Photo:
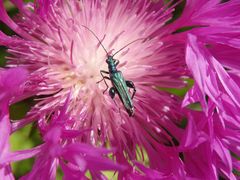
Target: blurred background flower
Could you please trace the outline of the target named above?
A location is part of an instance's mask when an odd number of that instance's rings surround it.
[[[142,178],[151,179],[184,179],[188,178],[207,179],[236,179],[239,173],[239,102],[239,68],[238,59],[240,43],[239,38],[239,12],[240,2],[236,0],[224,1],[215,0],[179,1],[104,1],[73,1],[49,0],[24,2],[20,0],[0,1],[0,20],[2,21],[0,34],[1,56],[1,76],[0,80],[1,98],[0,125],[2,138],[0,144],[3,150],[0,157],[0,171],[6,179],[18,178],[29,179],[37,178],[52,179],[64,177],[66,179],[77,179],[88,177],[95,179],[113,178],[126,179]],[[101,79],[100,70],[108,71],[106,61],[106,53],[95,35],[99,38],[109,54],[113,54],[130,42],[141,39],[125,48],[114,57],[120,61],[118,68],[122,72],[125,79],[131,81],[135,84],[137,92],[133,100],[135,112],[133,117],[129,117],[117,93],[113,100],[108,93],[103,93],[107,85],[103,82],[98,83]],[[17,142],[28,142],[30,144],[17,146]],[[102,170],[113,170],[111,175]],[[11,134],[11,143],[7,142]],[[10,166],[10,162],[13,168],[13,176]],[[107,82],[110,88],[111,83]],[[24,160],[23,165],[19,164]]]

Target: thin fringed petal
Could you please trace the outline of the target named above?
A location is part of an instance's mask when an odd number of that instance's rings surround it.
[[[79,179],[83,180],[87,180],[87,176],[86,178],[85,175],[83,172],[79,171],[79,169],[77,167],[71,166],[68,164],[68,165],[63,162],[60,161],[60,165],[63,172],[64,173],[63,180],[79,180]]]
[[[8,112],[6,106],[5,107],[1,106],[0,115],[0,177],[7,180],[14,180],[14,177],[12,173],[10,164],[9,162],[5,162],[5,159],[8,154],[10,150],[9,137],[10,137],[11,127]]]
[[[209,50],[218,61],[225,67],[229,69],[234,69],[235,71],[239,71],[240,67],[239,67],[240,65],[238,61],[240,54],[240,53],[239,49],[230,47],[228,45],[216,44],[212,44]]]
[[[213,117],[207,117],[203,112],[191,111],[187,114],[188,120],[188,124],[193,123],[197,124],[195,129],[195,133],[199,134],[200,133],[204,133],[206,138],[203,142],[196,145],[196,142],[192,141],[191,146],[186,146],[185,142],[183,141],[180,142],[179,149],[182,153],[184,160],[187,174],[194,177],[203,178],[216,178],[216,174],[220,174],[228,179],[236,179],[235,174],[234,176],[233,171],[236,167],[234,161],[234,157],[230,155],[230,151],[234,152],[233,151],[233,146],[229,144],[234,144],[236,140],[233,140],[234,136],[239,135],[238,130],[231,130],[230,128],[222,127],[222,123],[216,113]],[[208,169],[208,172],[213,172],[209,174],[204,173],[204,168]],[[199,159],[195,157],[205,157]],[[230,136],[229,131],[233,133]],[[195,139],[197,142],[201,139]],[[185,132],[187,136],[189,132]],[[199,169],[201,173],[197,173],[200,172],[196,169]],[[214,124],[212,123],[214,120]]]
[[[6,165],[4,166],[0,165],[0,174],[1,178],[3,178],[5,180],[15,180],[14,175],[12,173],[11,166],[10,165]]]
[[[206,110],[208,109],[207,104],[207,102],[202,100],[204,99],[204,95],[201,91],[199,87],[200,86],[193,86],[193,87],[189,89],[185,96],[183,101],[182,102],[182,107],[188,106],[190,104],[201,102],[202,107]]]
[[[219,158],[220,162],[217,162],[219,169],[221,169],[221,173],[222,172],[228,177],[233,177],[232,170],[233,169],[232,166],[232,160],[229,150],[225,147],[223,145],[221,141],[217,138],[216,139],[214,142],[213,146],[216,153]]]
[[[183,27],[201,27],[199,28],[193,28],[192,30],[197,33],[204,35],[203,39],[211,39],[211,35],[216,35],[217,33],[219,38],[220,36],[224,37],[229,35],[227,33],[231,34],[232,33],[239,33],[238,29],[240,25],[239,20],[240,15],[238,9],[239,11],[240,2],[237,0],[233,0],[223,3],[218,0],[210,0],[212,1],[204,0],[200,0],[196,1],[188,0],[185,5],[184,10],[180,18],[172,24],[176,30]]]
[[[25,180],[38,179],[39,177],[40,174],[42,179],[55,180],[56,178],[56,173],[58,164],[58,160],[56,159],[48,159],[50,160],[44,159],[38,159],[35,163],[35,164],[32,168],[31,172],[28,174],[20,178],[21,180]]]
[[[8,16],[7,12],[4,7],[3,0],[0,0],[0,20],[7,25],[14,31],[19,35],[24,38],[31,40],[36,39],[30,35],[22,29]]]
[[[31,11],[29,10],[27,6],[30,4],[28,3],[24,3],[23,0],[11,0],[12,3],[18,8],[20,12],[26,14],[30,16],[33,15]]]
[[[47,18],[51,7],[52,6],[54,5],[52,4],[58,2],[55,0],[37,0],[35,5],[35,9],[37,13],[40,17],[44,19],[45,18]]]
[[[41,150],[41,146],[38,146],[34,148],[29,150],[25,150],[17,151],[9,153],[8,154],[4,159],[5,160],[1,162],[6,163],[7,163],[19,161],[26,159],[31,158],[38,155],[39,154]]]
[[[123,171],[126,168],[123,166],[118,164],[107,157],[107,155],[115,152],[104,148],[97,148],[87,144],[79,143],[71,141],[76,137],[68,134],[70,133],[65,133],[67,129],[66,124],[71,118],[68,113],[69,101],[70,95],[68,95],[64,105],[54,114],[52,115],[51,120],[49,124],[44,124],[45,128],[42,130],[43,138],[45,142],[40,146],[34,149],[27,150],[23,152],[22,151],[20,156],[16,156],[15,158],[27,157],[31,155],[36,155],[36,160],[33,167],[31,172],[21,178],[25,180],[38,178],[40,172],[41,173],[44,174],[43,179],[56,179],[56,169],[60,166],[65,174],[64,179],[86,179],[85,175],[87,170],[88,170],[95,175],[101,176],[100,171],[105,170]],[[88,131],[83,131],[82,133],[78,133],[79,137],[83,136]]]
[[[9,149],[9,138],[11,131],[11,126],[9,118],[8,110],[6,109],[9,107],[5,106],[1,106],[0,121],[1,139],[0,143],[1,159],[2,162],[2,158],[3,160],[5,154],[8,153]]]
[[[233,161],[229,151],[233,147],[229,145],[234,142],[233,137],[239,135],[240,125],[239,127],[240,118],[239,114],[240,106],[239,92],[237,90],[239,86],[232,77],[217,60],[209,52],[202,42],[195,36],[190,34],[188,37],[188,42],[186,52],[186,62],[195,80],[194,87],[187,94],[183,102],[183,105],[187,105],[194,102],[200,102],[202,106],[202,109],[205,114],[190,113],[189,115],[188,126],[197,122],[198,126],[195,130],[195,134],[203,133],[207,135],[204,144],[205,148],[209,142],[209,146],[213,151],[212,155],[214,158],[213,160],[209,159],[208,162],[209,166],[214,166],[214,168],[228,178],[233,178]],[[197,140],[201,139],[196,137],[196,141],[190,140],[193,149],[196,149],[204,145],[198,144],[197,146],[193,146]],[[188,132],[190,132],[187,127],[184,137],[188,137],[190,138],[194,136],[189,136]],[[180,147],[187,147],[186,140],[181,142]],[[233,132],[229,137],[228,132]],[[207,95],[208,99],[205,99]],[[237,152],[238,156],[239,152]]]
[[[101,156],[105,155],[109,153],[109,150],[102,149],[96,148],[96,149],[88,145],[80,144],[75,144],[67,146],[66,146],[62,155],[64,158],[70,162],[72,162],[80,167],[81,167],[81,163],[85,164],[85,166],[82,170],[83,172],[87,169],[91,169],[92,171],[107,170],[115,170],[122,171],[125,169],[124,166],[121,166],[115,163],[111,160],[107,158]],[[81,154],[85,154],[85,156],[84,157],[78,156]],[[83,158],[82,162],[78,160],[81,159]],[[70,154],[73,156],[69,157],[69,155]]]
[[[200,145],[202,143],[208,140],[208,135],[202,131],[198,131],[200,130],[196,127],[195,121],[192,119],[195,118],[199,118],[195,116],[193,117],[189,114],[188,117],[188,123],[185,131],[180,142],[180,146],[178,147],[179,151],[183,151],[188,149],[189,150],[193,149]]]
[[[186,52],[186,62],[193,75],[193,76],[196,81],[196,85],[193,86],[198,86],[200,91],[204,94],[208,95],[214,102],[218,106],[223,110],[224,104],[220,103],[219,99],[222,99],[223,102],[226,101],[222,95],[227,95],[231,99],[235,105],[234,108],[240,107],[240,94],[237,90],[239,87],[235,82],[213,56],[211,56],[207,50],[202,46],[200,42],[197,42],[197,38],[193,35],[189,35],[189,41]],[[200,100],[204,106],[205,99],[200,99]]]
[[[22,68],[13,68],[6,70],[0,69],[0,90],[1,92],[0,99],[3,98],[10,98],[19,95],[24,92],[23,91],[24,87],[21,87],[21,85],[25,85],[22,83],[26,82],[28,76],[28,72],[26,69]]]
[[[10,162],[6,160],[9,156],[10,152],[10,147],[9,140],[11,132],[11,125],[9,117],[9,107],[11,99],[12,99],[22,95],[21,94],[23,91],[21,85],[23,85],[27,78],[28,73],[25,69],[21,68],[12,68],[14,69],[3,70],[5,69],[0,69],[0,119],[0,177],[4,179],[10,180],[14,179],[13,175],[11,171]]]
[[[202,143],[202,144],[197,147],[198,148],[193,149],[190,151],[185,152],[184,155],[185,166],[188,176],[192,178],[201,179],[218,179],[216,168],[214,164],[212,162],[211,150],[208,144],[209,143]]]
[[[237,84],[230,76],[226,71],[222,65],[214,58],[211,58],[212,63],[214,68],[221,83],[224,89],[231,98],[234,103],[236,103],[237,106],[240,107],[240,93],[237,89],[240,87]]]
[[[240,13],[239,15],[240,2],[237,0],[233,0],[222,3],[218,0],[210,1],[205,0],[193,1],[187,1],[183,12],[180,18],[176,21],[170,25],[175,30],[186,27],[190,28],[190,32],[194,34],[200,38],[202,42],[205,42],[208,46],[209,49],[218,60],[229,67],[234,67],[238,66],[238,58],[234,62],[234,58],[238,57],[240,45],[240,34],[238,29],[240,28]],[[187,34],[189,31],[187,31],[182,34]]]
[[[5,69],[0,69],[0,92],[1,90],[0,99],[0,104],[1,108],[0,112],[1,134],[2,132],[1,136],[2,138],[0,142],[1,149],[0,147],[0,149],[4,151],[4,146],[7,144],[11,129],[11,126],[9,118],[9,110],[10,100],[19,96],[21,96],[21,93],[23,93],[23,86],[27,79],[28,72],[25,69],[21,68],[11,68],[13,69],[3,70]]]

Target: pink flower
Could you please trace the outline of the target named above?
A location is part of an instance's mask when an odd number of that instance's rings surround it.
[[[105,156],[110,153],[113,153],[113,151],[102,148],[96,148],[90,145],[85,144],[77,142],[73,142],[75,138],[80,138],[84,135],[84,131],[78,131],[66,129],[66,124],[69,120],[70,122],[69,115],[66,113],[69,101],[68,99],[64,106],[52,116],[50,124],[46,126],[46,132],[43,132],[44,143],[32,149],[24,150],[13,152],[8,152],[5,157],[2,157],[0,163],[4,164],[8,164],[10,162],[17,161],[29,158],[35,156],[36,160],[31,172],[20,179],[38,179],[40,174],[42,179],[56,179],[56,175],[57,167],[60,166],[64,173],[64,179],[86,179],[85,174],[88,169],[91,173],[92,177],[104,177],[100,170],[116,170],[121,171],[125,169],[125,167],[117,164]],[[10,170],[5,167],[5,173]]]
[[[234,172],[239,170],[239,139],[240,133],[239,120],[240,105],[239,82],[239,57],[240,0],[231,0],[223,4],[218,0],[187,0],[181,17],[169,24],[175,5],[164,4],[163,1],[153,2],[149,0],[128,1],[94,0],[71,1],[53,0],[38,0],[33,3],[25,3],[21,0],[12,0],[20,12],[13,22],[0,0],[0,20],[12,29],[19,36],[8,36],[0,31],[0,45],[6,46],[10,55],[6,67],[22,67],[30,73],[17,77],[15,71],[8,71],[13,81],[3,77],[0,83],[3,112],[0,116],[0,128],[7,127],[4,136],[7,140],[11,133],[32,122],[37,121],[44,143],[32,149],[9,153],[9,144],[4,141],[0,142],[7,152],[0,158],[0,170],[6,171],[12,179],[9,163],[31,157],[37,158],[33,168],[23,179],[35,179],[41,171],[43,179],[55,179],[57,166],[62,168],[65,179],[84,179],[86,171],[90,171],[93,179],[106,179],[101,170],[116,170],[120,179],[190,179],[217,179],[221,177],[229,179],[236,179]],[[136,88],[136,94],[132,100],[134,108],[134,116],[126,110],[118,91],[113,99],[110,93],[104,93],[107,87],[113,86],[106,72],[105,84],[99,70],[109,71],[115,67],[106,64],[107,55],[114,55],[114,59],[119,60],[118,70],[122,72],[124,79],[133,82]],[[7,110],[10,102],[20,101],[29,97],[35,97],[36,103],[28,113],[25,118],[10,124]],[[183,99],[165,91],[160,91],[161,88],[181,88],[186,85],[185,78],[194,79],[194,84]],[[199,104],[199,112],[187,107],[193,103]],[[113,156],[114,161],[106,157],[110,152]],[[146,156],[149,162],[143,166]],[[186,117],[186,128],[182,123]],[[109,145],[113,150],[105,150]],[[134,92],[128,91],[130,97]],[[191,29],[183,32],[184,28]]]
[[[18,7],[21,13],[19,18],[14,22],[6,15],[5,10],[1,7],[1,20],[14,30],[21,37],[8,37],[2,34],[0,38],[2,44],[7,46],[11,55],[8,62],[8,66],[24,66],[29,70],[30,74],[25,92],[26,97],[35,96],[43,96],[31,110],[24,119],[13,124],[13,129],[16,130],[38,118],[41,131],[46,131],[45,126],[49,120],[49,114],[56,111],[65,101],[69,93],[68,114],[74,119],[65,126],[74,130],[91,129],[80,142],[103,145],[108,141],[116,148],[126,151],[130,158],[135,158],[136,145],[144,145],[149,152],[155,149],[150,145],[157,142],[167,143],[171,138],[166,130],[160,126],[173,126],[170,131],[177,132],[177,128],[173,122],[179,117],[180,99],[168,93],[157,90],[157,86],[172,88],[179,88],[185,85],[181,78],[186,74],[183,43],[175,42],[168,32],[164,30],[164,25],[171,17],[172,8],[167,9],[160,3],[153,3],[143,0],[138,2],[124,1],[84,1],[80,2],[76,1],[37,1],[35,5],[22,3],[22,1],[13,1]],[[90,30],[98,36],[109,53],[113,54],[130,42],[140,38],[146,39],[130,45],[114,57],[120,61],[118,68],[122,73],[125,79],[134,82],[137,92],[133,100],[135,112],[134,117],[129,117],[118,95],[113,99],[107,93],[103,93],[106,88],[105,82],[97,83],[102,77],[99,70],[108,71],[106,61],[106,53]],[[81,25],[88,26],[89,30]],[[110,87],[112,82],[107,82]],[[163,9],[156,11],[159,7]]]
[[[69,98],[63,107],[58,111],[56,111],[51,120],[49,125],[46,126],[46,132],[43,132],[43,138],[45,142],[39,147],[40,151],[37,155],[35,163],[31,172],[21,179],[37,179],[40,173],[43,179],[56,179],[56,174],[57,168],[59,165],[64,173],[64,179],[85,179],[85,174],[88,169],[91,173],[92,177],[104,177],[100,170],[118,170],[120,171],[124,169],[124,166],[118,165],[105,156],[113,151],[102,148],[95,148],[90,145],[77,142],[75,142],[75,138],[80,138],[84,136],[84,132],[82,131],[71,130],[67,128],[66,124],[70,121],[69,116],[66,112],[69,104]]]
[[[237,96],[238,92],[237,90],[238,86],[230,77],[218,61],[212,56],[209,53],[202,43],[198,43],[196,37],[192,35],[189,35],[189,42],[186,53],[187,59],[187,63],[192,71],[196,83],[186,96],[183,105],[188,105],[189,103],[200,102],[203,108],[204,114],[198,113],[192,113],[188,114],[188,127],[185,134],[182,146],[188,149],[191,148],[192,152],[186,153],[186,157],[190,156],[189,161],[186,161],[186,165],[189,164],[189,171],[194,172],[199,172],[199,165],[196,164],[196,160],[192,159],[197,153],[199,157],[205,157],[207,159],[199,158],[203,160],[197,162],[200,163],[208,164],[208,173],[203,173],[206,169],[205,165],[199,175],[200,176],[205,179],[217,179],[218,177],[217,170],[230,179],[235,179],[232,171],[233,169],[232,158],[229,151],[239,154],[239,150],[232,148],[238,146],[239,142],[235,137],[239,137],[239,119],[238,115],[240,110],[238,105],[239,101]],[[210,98],[206,101],[206,94]],[[207,157],[206,154],[212,155]],[[194,169],[194,164],[197,167]]]
[[[239,52],[240,43],[239,38],[240,32],[235,30],[240,27],[239,14],[237,10],[240,6],[239,2],[234,0],[220,5],[217,1],[204,1],[200,2],[188,1],[186,8],[182,16],[176,23],[176,25],[180,24],[184,26],[201,27],[199,28],[193,28],[187,37],[186,59],[186,63],[195,81],[194,86],[188,92],[183,102],[183,107],[192,103],[200,102],[203,112],[196,113],[190,112],[187,114],[188,118],[188,126],[182,140],[181,148],[189,150],[191,148],[191,152],[185,152],[187,171],[192,172],[192,176],[200,177],[204,179],[217,179],[219,175],[232,179],[236,179],[233,173],[234,170],[239,170],[239,167],[233,163],[235,158],[231,153],[239,156],[240,152],[237,148],[239,144],[238,138],[240,134],[239,113],[240,112],[239,73],[238,63],[234,59]],[[191,20],[183,24],[184,19],[189,19],[189,15]],[[200,10],[194,12],[194,8]],[[206,164],[208,168],[206,171]],[[196,159],[195,157],[201,157]]]
[[[9,163],[2,163],[2,162],[10,152],[10,148],[9,139],[11,131],[11,123],[10,123],[8,106],[13,102],[15,97],[21,95],[22,87],[23,84],[26,80],[28,74],[26,70],[21,68],[12,68],[14,69],[3,70],[5,69],[0,69],[0,93],[1,91],[0,98],[0,150],[0,177],[7,180],[14,179],[13,175],[11,171],[11,168]]]

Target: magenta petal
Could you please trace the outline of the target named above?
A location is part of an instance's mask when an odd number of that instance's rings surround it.
[[[38,146],[32,149],[26,150],[17,151],[9,153],[7,155],[4,159],[3,163],[7,163],[19,161],[33,157],[38,155],[41,151],[41,146]]]
[[[80,171],[79,172],[79,168],[73,166],[73,164],[71,167],[70,163],[66,164],[64,162],[60,161],[60,165],[62,170],[64,173],[63,180],[80,180],[78,179],[84,180],[86,179],[87,180],[86,176],[85,178],[85,173],[84,173]]]
[[[196,113],[188,116],[188,122],[185,133],[184,134],[180,142],[179,151],[182,151],[188,149],[188,150],[192,149],[197,148],[197,146],[205,141],[208,141],[209,136],[208,138],[207,134],[202,131],[199,131],[199,129],[197,129],[194,119],[194,118],[197,119],[199,115],[199,117],[201,117],[201,114],[196,112]],[[198,119],[200,120],[200,118]],[[196,116],[193,116],[194,115]]]
[[[3,4],[3,0],[0,0],[0,21],[4,22],[7,25],[14,31],[18,34],[24,38],[29,39],[35,39],[31,36],[26,32],[19,27],[8,15],[5,9]]]
[[[156,170],[149,168],[148,168],[141,164],[137,162],[135,164],[144,174],[144,176],[142,176],[138,175],[139,180],[140,179],[142,178],[149,179],[174,179],[173,175],[174,176],[175,175],[169,174],[171,175],[166,175]],[[137,174],[134,175],[137,176]]]
[[[194,79],[196,80],[196,84],[198,85],[201,92],[208,95],[216,105],[223,109],[223,105],[219,102],[219,98],[224,101],[226,100],[222,98],[224,93],[230,98],[231,98],[234,103],[239,106],[240,103],[239,92],[237,92],[238,86],[231,78],[217,61],[216,59],[209,54],[201,44],[197,42],[197,38],[193,35],[189,35],[189,43],[187,47],[186,54],[186,61],[189,68],[193,74]],[[204,106],[205,99],[200,99],[200,100]],[[220,87],[223,86],[224,90]],[[221,83],[220,85],[219,80]]]
[[[190,151],[188,151],[184,153],[184,160],[185,168],[187,172],[188,176],[198,179],[218,179],[217,174],[216,168],[214,164],[212,162],[212,155],[211,150],[208,144],[206,143],[202,143],[196,148]]]
[[[103,148],[95,148],[90,145],[81,143],[76,143],[78,144],[73,144],[69,145],[65,148],[67,148],[67,150],[74,151],[72,152],[76,151],[84,153],[88,153],[88,155],[95,156],[103,155],[106,154],[114,152],[112,151],[114,150],[110,150]]]
[[[11,129],[8,113],[4,111],[8,111],[5,108],[7,107],[0,107],[1,108],[0,113],[0,178],[8,180],[12,180],[14,179],[13,175],[11,171],[11,167],[10,167],[9,163],[5,162],[5,158],[6,158],[10,150],[9,138]]]
[[[214,142],[213,146],[215,151],[219,157],[221,161],[216,163],[219,163],[219,167],[222,171],[226,173],[225,175],[229,178],[232,176],[233,176],[232,173],[232,159],[230,153],[228,149],[224,147],[219,139],[216,139]]]
[[[24,0],[11,0],[12,3],[16,5],[19,10],[24,13],[27,12],[25,8],[24,9],[25,5],[23,1]]]
[[[9,37],[2,32],[0,30],[0,45],[8,46],[6,45],[8,44],[7,41],[11,38]]]
[[[230,47],[228,45],[214,44],[209,49],[209,50],[213,55],[223,66],[228,68],[230,69],[234,69],[238,71],[240,69],[240,65],[238,61],[238,57],[240,56],[240,52],[239,49]]]
[[[0,99],[3,98],[11,98],[14,96],[20,95],[23,90],[21,87],[22,84],[26,81],[28,74],[27,70],[23,68],[13,68],[6,70],[1,70],[0,68],[0,91],[1,91],[0,95]]]
[[[216,88],[217,88],[217,82],[215,78],[214,80],[214,75],[212,71],[211,73],[211,67],[208,63],[209,60],[205,58],[205,53],[199,47],[197,43],[197,38],[194,36],[190,34],[188,37],[189,37],[189,43],[186,50],[186,62],[189,68],[192,73],[194,78],[202,93],[205,92],[211,97],[218,96],[217,92],[218,93],[219,93]]]
[[[11,170],[11,168],[8,162],[5,162],[5,158],[8,156],[10,149],[9,139],[11,131],[11,126],[8,111],[8,107],[7,105],[8,101],[3,99],[1,103],[0,101],[0,178],[10,180],[14,179]]]
[[[227,73],[222,66],[217,60],[212,57],[211,59],[212,61],[213,67],[215,70],[221,83],[228,94],[231,98],[237,105],[239,108],[240,106],[240,92],[238,91],[239,87],[234,81]]]
[[[24,176],[19,179],[22,180],[27,180],[38,179],[40,175],[42,177],[39,179],[55,180],[56,178],[56,173],[58,164],[58,160],[56,159],[49,159],[46,158],[42,159],[38,159],[35,163],[31,171],[31,172]]]
[[[12,175],[11,166],[9,165],[3,165],[5,166],[0,165],[0,177],[4,180],[15,180],[13,173]]]
[[[40,17],[44,18],[48,18],[47,17],[49,10],[50,6],[54,3],[54,0],[37,0],[36,2],[37,8],[36,6],[36,10]]]
[[[0,71],[0,87],[5,87],[10,89],[8,90],[12,90],[11,88],[15,87],[13,86],[18,86],[26,80],[28,73],[26,69],[22,68],[10,68],[12,69],[4,70]]]
[[[112,151],[110,151],[102,148],[95,148],[89,145],[83,144],[74,144],[67,146],[64,148],[64,152],[62,156],[67,160],[81,167],[82,165],[81,166],[82,163],[86,165],[83,166],[86,166],[86,169],[95,170],[93,171],[104,170],[124,170],[125,168],[126,167],[117,164],[113,161],[107,158],[103,157],[103,155],[108,153]],[[81,154],[85,154],[85,156],[81,156]],[[71,156],[68,155],[72,154],[71,155]]]
[[[0,107],[2,108],[0,112],[1,113],[0,116],[0,138],[1,136],[0,143],[0,163],[2,159],[6,153],[8,153],[10,145],[9,144],[9,139],[11,131],[11,126],[9,118],[8,111],[7,113],[5,107]]]
[[[200,89],[198,85],[195,84],[186,94],[183,101],[182,102],[182,107],[188,106],[189,105],[195,103],[201,102],[201,104],[206,111],[208,110],[207,103],[205,100],[204,94],[203,93]]]

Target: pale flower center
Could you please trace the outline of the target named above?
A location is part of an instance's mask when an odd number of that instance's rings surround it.
[[[49,87],[53,86],[58,83],[61,87],[62,91],[71,91],[72,95],[72,98],[77,98],[80,92],[89,94],[87,93],[93,90],[97,87],[101,89],[105,89],[106,87],[105,83],[103,81],[99,83],[97,82],[103,79],[100,73],[100,70],[107,70],[107,64],[105,63],[105,59],[103,55],[102,57],[98,58],[89,58],[89,60],[84,62],[81,62],[79,66],[77,61],[75,64],[64,63],[60,64],[50,65],[48,67],[46,76],[47,78],[47,83]],[[101,62],[101,64],[98,63]]]

